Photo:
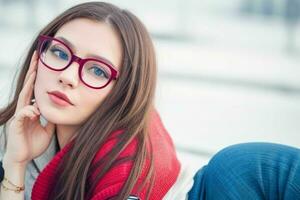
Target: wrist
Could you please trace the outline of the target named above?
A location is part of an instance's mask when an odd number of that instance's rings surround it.
[[[6,177],[9,181],[15,185],[20,186],[24,186],[26,168],[27,164],[13,162],[12,158],[11,160],[7,155],[4,155],[2,162],[3,167],[4,171],[4,177]]]
[[[22,171],[26,169],[27,163],[24,163],[16,162],[12,159],[10,158],[8,154],[4,154],[2,161],[3,165],[3,168],[6,168],[14,170]]]

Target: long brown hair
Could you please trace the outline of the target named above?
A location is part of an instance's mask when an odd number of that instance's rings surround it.
[[[40,31],[39,35],[45,35],[54,36],[58,29],[71,20],[78,18],[84,18],[104,22],[110,25],[119,35],[123,48],[123,59],[119,78],[110,93],[95,112],[90,116],[76,133],[76,137],[73,147],[67,154],[60,165],[59,175],[54,189],[53,190],[51,199],[58,200],[58,199],[71,200],[75,199],[82,200],[88,197],[92,192],[97,181],[89,187],[87,187],[87,179],[89,175],[91,167],[91,163],[96,153],[107,140],[112,132],[116,130],[124,130],[118,139],[118,144],[99,162],[94,167],[102,167],[97,177],[99,181],[113,166],[125,161],[118,160],[118,156],[123,149],[135,138],[138,142],[136,154],[128,159],[132,160],[133,166],[128,179],[126,181],[120,193],[115,199],[126,199],[132,190],[141,172],[142,166],[147,159],[150,159],[151,163],[148,174],[142,185],[151,185],[153,171],[151,151],[149,151],[148,129],[149,117],[153,109],[153,102],[156,84],[156,62],[153,44],[147,30],[137,17],[127,10],[121,9],[111,4],[102,2],[90,2],[77,5],[67,10],[58,16]],[[6,123],[13,115],[15,111],[19,94],[23,86],[25,76],[29,66],[31,56],[37,47],[37,37],[36,37],[22,65],[12,100],[5,108],[0,111],[0,125],[4,125],[3,132],[5,136],[5,127]],[[148,195],[148,199],[151,188],[149,186]]]

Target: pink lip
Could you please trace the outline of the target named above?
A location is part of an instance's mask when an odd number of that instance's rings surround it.
[[[73,104],[68,97],[64,93],[57,91],[51,91],[53,92],[48,92],[48,94],[50,98],[54,103],[59,105],[62,106],[66,106],[73,105]]]

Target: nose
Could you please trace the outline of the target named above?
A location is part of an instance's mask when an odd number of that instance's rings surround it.
[[[61,71],[58,77],[59,83],[63,84],[64,87],[76,88],[78,85],[80,81],[78,73],[79,64],[75,62],[74,62],[69,66],[65,69],[66,70]]]

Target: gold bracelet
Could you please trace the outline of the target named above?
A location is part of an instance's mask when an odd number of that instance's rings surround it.
[[[4,176],[4,180],[8,182],[10,184],[15,187],[15,189],[11,188],[9,188],[3,184],[3,181],[2,183],[2,184],[1,184],[4,189],[4,190],[8,191],[7,190],[13,191],[17,193],[21,193],[20,192],[25,190],[25,188],[26,187],[22,186],[21,187],[14,184],[5,177]]]
[[[1,187],[2,185],[3,189],[7,191],[8,190],[16,192],[14,193],[19,193],[25,189],[21,188],[13,189],[6,187],[2,182]]]

